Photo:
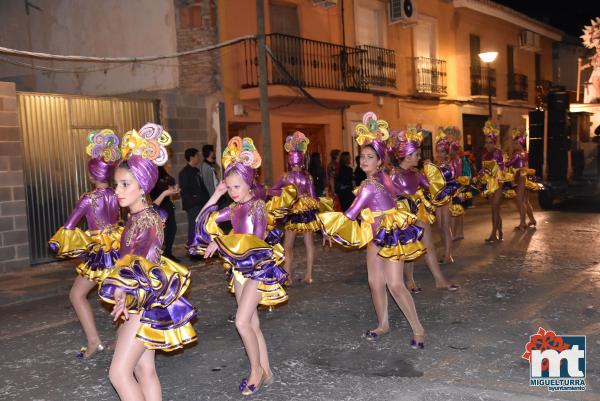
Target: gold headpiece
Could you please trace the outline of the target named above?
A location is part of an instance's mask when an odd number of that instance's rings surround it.
[[[166,147],[172,143],[172,139],[169,133],[163,129],[160,125],[152,123],[147,123],[141,128],[139,132],[135,130],[131,130],[124,135],[122,140],[121,149],[123,159],[126,159],[133,155],[138,155],[153,162],[156,166],[162,166],[167,162],[168,158]]]
[[[86,148],[86,152],[90,157],[102,159],[106,163],[113,163],[121,158],[121,152],[119,148],[119,138],[111,129],[104,129],[103,130],[90,132],[87,137],[88,144]]]
[[[378,120],[376,114],[372,112],[368,112],[363,115],[362,122],[356,125],[355,130],[355,139],[358,145],[362,146],[366,144],[370,144],[373,140],[385,141],[389,138],[388,125],[387,121],[383,120]]]
[[[262,159],[256,149],[252,139],[248,137],[242,139],[238,136],[231,138],[223,153],[222,160],[223,167],[226,169],[231,165],[237,163],[241,163],[246,166],[256,169],[261,166]]]
[[[495,138],[497,137],[499,133],[499,129],[495,126],[494,126],[490,120],[487,120],[484,125],[483,130],[484,135],[488,136],[492,136]]]
[[[594,40],[600,40],[600,17],[591,20],[591,24],[589,26],[585,26],[583,30],[583,35],[579,36],[582,39],[584,47],[592,49],[596,47]]]

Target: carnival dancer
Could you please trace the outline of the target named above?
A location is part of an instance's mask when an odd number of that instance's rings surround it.
[[[450,284],[440,269],[430,226],[436,221],[435,214],[435,207],[432,202],[442,202],[453,193],[454,189],[447,191],[445,181],[450,181],[449,177],[444,177],[443,173],[434,165],[426,162],[425,167],[429,170],[430,179],[417,169],[421,157],[420,146],[423,139],[423,134],[414,127],[410,127],[407,131],[393,131],[390,140],[390,148],[398,164],[392,173],[391,178],[398,194],[408,197],[416,206],[417,226],[423,230],[423,243],[427,248],[427,252],[424,257],[427,265],[434,277],[436,288],[454,291],[459,289],[458,285]],[[405,274],[409,288],[414,294],[423,291],[414,281],[414,263],[407,263],[405,267]],[[434,183],[435,190],[432,190],[431,179]]]
[[[485,136],[484,151],[482,155],[482,169],[479,174],[479,179],[478,179],[483,196],[489,199],[492,211],[492,230],[490,235],[484,242],[489,243],[497,242],[503,240],[501,209],[501,204],[504,197],[512,197],[513,190],[508,196],[503,193],[505,189],[505,182],[508,186],[512,181],[512,175],[505,171],[504,160],[504,156],[501,150],[497,146],[499,130],[489,120],[484,125],[483,132]]]
[[[367,112],[355,129],[355,139],[360,148],[360,167],[368,176],[357,189],[356,197],[351,206],[344,212],[325,212],[318,215],[324,234],[345,247],[354,248],[367,246],[367,260],[368,280],[379,325],[375,329],[366,331],[366,339],[373,340],[389,332],[388,303],[386,286],[406,317],[413,332],[411,347],[423,350],[425,331],[419,320],[412,296],[404,285],[403,274],[404,262],[418,257],[427,251],[420,241],[423,230],[415,225],[416,217],[410,210],[410,206],[406,200],[397,201],[396,190],[390,178],[382,169],[387,154],[388,124],[385,120],[379,120],[373,112]],[[361,223],[355,220],[360,217]]]
[[[526,133],[518,129],[513,129],[511,133],[513,140],[512,144],[514,152],[510,160],[506,163],[506,167],[513,170],[514,179],[517,190],[517,195],[516,199],[520,217],[520,223],[514,230],[524,230],[528,227],[536,228],[536,221],[533,214],[533,210],[529,198],[529,192],[543,190],[543,186],[535,175],[535,169],[528,169],[528,154],[526,150]],[[527,214],[529,220],[526,225],[525,218]]]
[[[288,274],[287,285],[293,285],[293,269],[294,243],[297,234],[302,234],[306,252],[306,271],[302,281],[307,284],[314,282],[312,276],[314,257],[314,250],[313,233],[319,230],[319,225],[316,216],[319,211],[319,198],[317,197],[312,177],[305,169],[306,162],[305,157],[309,142],[304,133],[297,131],[287,137],[284,147],[288,154],[287,159],[291,171],[284,173],[276,184],[267,191],[269,196],[281,196],[282,191],[285,187],[294,186],[297,195],[296,200],[287,214],[283,216],[282,220],[285,224],[284,248],[285,252],[285,269]]]
[[[188,269],[162,256],[164,218],[153,206],[148,196],[158,179],[158,165],[164,165],[168,158],[166,148],[171,142],[171,137],[160,125],[148,123],[138,131],[132,130],[125,134],[121,144],[122,160],[115,171],[116,193],[120,207],[129,208],[129,216],[121,238],[120,259],[101,285],[99,293],[103,301],[114,304],[112,314],[116,321],[122,316],[124,320],[118,332],[115,350],[108,376],[122,401],[161,400],[161,386],[155,368],[155,350],[172,351],[196,340],[196,333],[190,321],[195,317],[196,311],[183,296],[190,283],[190,273]]]
[[[95,189],[82,195],[65,223],[49,240],[49,245],[58,258],[83,258],[83,262],[76,267],[77,276],[69,294],[69,298],[87,338],[87,346],[82,347],[77,356],[86,359],[105,349],[97,330],[93,312],[87,297],[90,291],[108,275],[118,258],[119,243],[122,228],[118,227],[119,209],[114,191],[109,185],[115,162],[120,159],[119,140],[114,131],[106,130],[89,132],[86,153],[91,157],[87,164],[89,180],[94,184]],[[77,226],[84,217],[87,223],[88,231],[81,230]]]
[[[287,279],[287,274],[281,267],[284,260],[283,249],[279,243],[280,232],[267,230],[268,212],[264,201],[256,197],[253,191],[255,187],[255,171],[261,164],[261,158],[250,138],[233,137],[229,142],[223,154],[222,161],[225,171],[225,180],[220,183],[196,220],[196,235],[189,252],[209,257],[218,252],[233,279],[238,308],[235,318],[236,327],[242,339],[250,364],[250,375],[241,381],[239,388],[243,395],[250,395],[256,392],[263,386],[273,382],[273,373],[270,367],[266,343],[260,327],[257,306],[264,296],[278,296],[282,301],[288,298],[280,284]],[[234,202],[223,210],[218,210],[217,201],[227,192]],[[231,221],[234,230],[226,236],[220,229],[217,224],[224,221]],[[278,286],[280,293],[265,294],[261,291],[260,283],[269,286]]]
[[[456,137],[451,141],[450,148],[450,161],[455,172],[460,175],[455,181],[465,184],[452,199],[449,209],[452,217],[452,237],[454,241],[464,239],[464,219],[465,207],[468,201],[472,199],[473,186],[471,184],[472,174],[469,164],[462,159],[466,156],[461,156],[461,145]],[[453,127],[455,131],[459,129]]]
[[[439,177],[443,177],[442,184],[447,190],[443,198],[432,202],[436,207],[436,218],[441,230],[442,242],[444,246],[444,257],[438,262],[441,264],[454,263],[452,251],[453,234],[451,228],[451,218],[450,207],[451,201],[458,193],[461,187],[455,184],[455,180],[459,177],[461,171],[455,169],[456,165],[452,161],[450,157],[450,148],[452,141],[452,127],[442,128],[440,127],[436,135],[435,142],[437,158],[435,164],[442,172]],[[433,167],[430,163],[426,163],[424,167],[427,171]]]

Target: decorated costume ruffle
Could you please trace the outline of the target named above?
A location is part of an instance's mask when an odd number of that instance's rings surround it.
[[[114,266],[119,256],[120,237],[123,231],[123,227],[111,226],[102,230],[84,231],[78,228],[70,229],[66,229],[62,227],[52,236],[48,243],[50,247],[56,254],[58,258],[82,258],[85,260],[76,267],[76,272],[84,278],[95,281],[99,283],[106,277]]]
[[[536,176],[536,170],[529,168],[520,168],[515,173],[515,183],[518,177],[525,177],[525,189],[535,192],[545,189],[543,185],[540,178]]]
[[[358,248],[366,246],[371,241],[381,248],[377,254],[382,257],[397,260],[413,260],[425,253],[426,249],[420,241],[424,230],[416,225],[417,217],[409,209],[408,202],[398,202],[398,207],[383,211],[373,211],[365,208],[361,213],[361,223],[350,219],[340,212],[330,212],[320,213],[318,217],[324,234],[342,246],[349,248]],[[378,225],[373,235],[373,224]]]
[[[506,198],[514,197],[514,190],[511,191],[510,184],[513,179],[513,174],[509,172],[503,172],[499,167],[495,160],[483,161],[483,167],[478,180],[479,189],[484,197],[488,197],[502,187],[503,193]],[[503,185],[508,182],[507,186]]]
[[[251,234],[237,234],[231,233],[226,236],[215,221],[218,213],[216,204],[206,209],[197,218],[195,238],[189,249],[190,254],[197,255],[204,255],[207,246],[213,240],[217,243],[219,255],[223,261],[229,282],[229,290],[233,293],[235,288],[233,284],[236,280],[243,285],[248,278],[259,281],[258,290],[261,294],[260,305],[273,306],[289,300],[287,294],[282,284],[287,278],[287,274],[281,266],[284,260],[283,249],[280,244],[282,236],[281,230],[275,229],[271,230],[264,241]]]
[[[435,164],[426,162],[424,165],[424,172],[429,183],[429,191],[431,195],[431,203],[436,206],[442,206],[450,202],[451,198],[455,196],[462,186],[460,183],[456,182],[450,169],[444,166],[439,166]]]
[[[197,337],[191,321],[196,315],[196,311],[192,306],[183,296],[190,283],[190,273],[187,268],[162,256],[159,264],[153,263],[142,257],[131,255],[127,255],[118,260],[117,264],[100,286],[99,295],[103,301],[114,304],[115,291],[120,288],[126,293],[126,307],[131,314],[141,314],[141,326],[135,336],[143,342],[146,348],[170,351],[180,348],[189,343],[196,341]]]
[[[435,223],[436,219],[435,214],[436,207],[431,203],[429,194],[424,192],[420,187],[415,194],[407,195],[412,201],[416,205],[417,209],[416,215],[418,220],[422,222],[427,224],[431,224]]]
[[[471,178],[468,176],[459,176],[455,181],[461,185],[461,187],[454,197],[452,198],[451,203],[449,207],[449,211],[452,217],[458,217],[464,215],[465,211],[464,205],[473,197],[472,192],[475,188],[470,184]]]

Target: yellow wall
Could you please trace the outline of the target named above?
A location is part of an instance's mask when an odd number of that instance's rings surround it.
[[[386,92],[367,96],[366,103],[352,106],[341,112],[321,108],[300,97],[294,104],[282,107],[289,99],[270,99],[270,107],[277,109],[270,112],[273,177],[284,171],[284,153],[281,148],[283,123],[325,124],[327,153],[334,148],[349,150],[354,148],[351,137],[353,126],[366,111],[373,111],[381,118],[388,120],[392,128],[401,128],[409,124],[421,123],[423,127],[434,132],[438,126],[454,125],[462,128],[463,114],[488,115],[487,98],[472,99],[470,92],[470,55],[469,34],[480,36],[482,51],[491,50],[500,52],[493,66],[497,74],[495,106],[493,116],[496,123],[515,127],[524,125],[523,115],[535,105],[535,53],[519,49],[519,35],[523,28],[493,17],[467,9],[455,9],[452,3],[444,0],[419,0],[417,14],[437,19],[437,58],[446,60],[448,96],[441,99],[414,98],[413,43],[413,29],[399,24],[386,24],[386,47],[395,51],[397,74],[396,88],[386,88]],[[356,46],[356,30],[354,18],[356,0],[339,0],[337,6],[326,10],[314,6],[310,0],[282,0],[277,4],[295,4],[298,8],[300,35],[305,38],[341,44],[341,6],[344,1],[345,29],[346,45]],[[257,100],[240,102],[240,91],[244,78],[244,53],[241,47],[235,46],[222,50],[223,87],[228,122],[245,123],[260,123]],[[255,1],[219,0],[221,41],[256,32]],[[527,103],[507,102],[507,44],[515,47],[514,72],[528,75],[529,90]],[[548,81],[552,79],[552,40],[542,37],[541,50],[541,78]],[[234,103],[245,104],[246,116],[233,116]],[[266,33],[269,33],[269,1],[265,0]],[[341,101],[349,95],[339,91]],[[328,156],[322,154],[322,161],[327,162]]]

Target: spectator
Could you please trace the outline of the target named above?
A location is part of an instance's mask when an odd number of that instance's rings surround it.
[[[355,197],[352,191],[353,189],[353,171],[350,165],[351,158],[350,153],[345,151],[341,153],[338,173],[335,179],[335,191],[340,201],[340,205],[343,211],[346,211],[352,203]]]
[[[173,245],[177,230],[177,226],[175,216],[175,207],[171,198],[172,195],[177,195],[180,191],[179,186],[175,183],[175,179],[169,175],[164,166],[158,166],[159,176],[157,183],[150,193],[153,203],[163,210],[167,213],[167,218],[165,222],[164,237],[164,250],[163,255],[168,258],[176,262],[180,262],[180,260],[173,255],[172,250]]]
[[[316,152],[313,152],[310,157],[309,165],[308,170],[312,177],[314,183],[317,196],[319,197],[323,196],[326,184],[326,175],[321,160],[320,153]]]
[[[335,186],[335,178],[338,172],[339,168],[338,158],[341,151],[337,149],[333,149],[330,153],[331,160],[327,166],[327,172],[326,170],[327,178],[327,185],[329,193],[333,194]]]
[[[187,164],[179,173],[179,184],[181,189],[182,207],[186,211],[188,220],[188,244],[192,242],[194,235],[195,220],[199,212],[210,197],[206,188],[203,182],[201,174],[198,168],[200,161],[200,155],[198,149],[192,148],[187,148],[184,154]]]
[[[359,155],[355,157],[356,166],[354,172],[354,186],[357,187],[367,178],[366,174],[360,167],[360,155]]]
[[[219,182],[219,176],[220,168],[216,163],[214,145],[204,145],[202,149],[203,161],[201,164],[200,169],[202,177],[203,182],[208,192],[209,197],[213,194],[215,189]]]

